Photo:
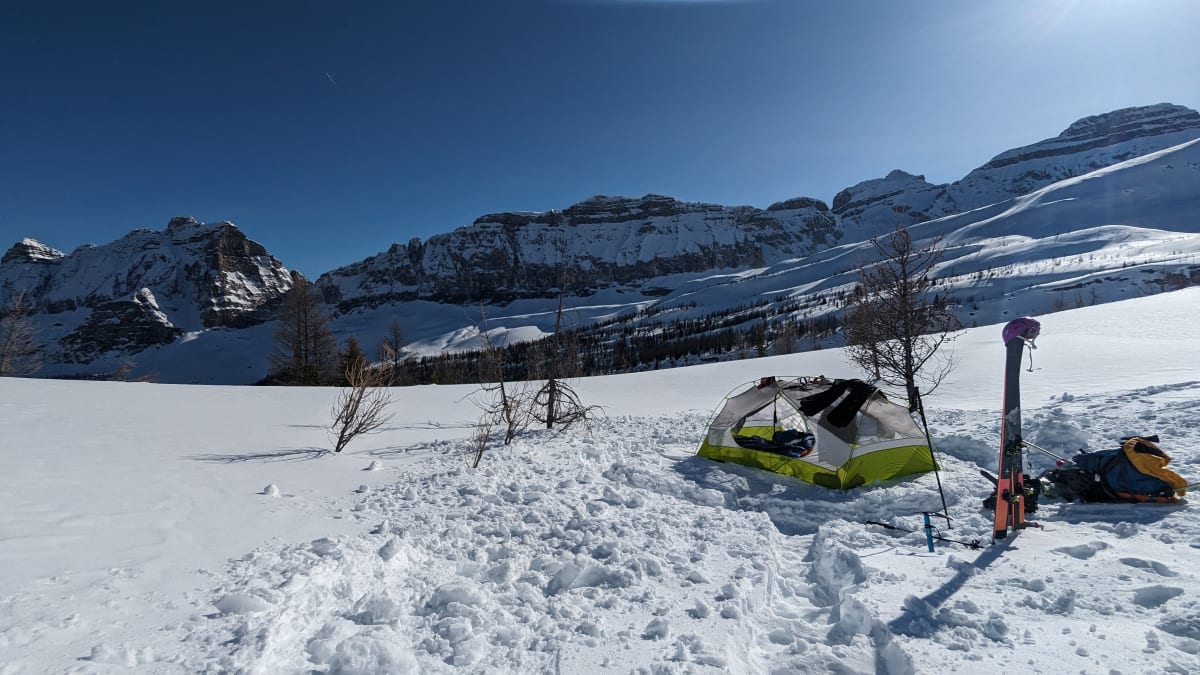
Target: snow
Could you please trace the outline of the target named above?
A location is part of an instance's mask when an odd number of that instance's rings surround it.
[[[750,468],[711,462],[693,455],[710,412],[733,387],[766,374],[853,374],[839,349],[578,381],[583,401],[605,407],[594,431],[527,432],[509,446],[490,445],[477,470],[466,464],[475,418],[470,387],[433,386],[393,389],[393,421],[382,433],[352,442],[342,455],[329,454],[324,427],[335,390],[0,379],[0,673],[221,672],[922,673],[931,672],[1197,672],[1200,668],[1200,517],[1191,505],[1070,504],[1045,500],[1035,518],[1041,524],[993,545],[990,514],[979,507],[990,486],[978,470],[995,468],[1003,353],[999,324],[966,330],[953,344],[960,362],[954,379],[926,398],[952,524],[942,536],[984,544],[979,551],[951,543],[927,552],[919,512],[941,508],[934,476],[837,493]],[[1025,434],[1055,454],[1112,447],[1122,435],[1157,432],[1181,476],[1200,476],[1199,288],[1046,315],[1031,371],[1022,371]],[[907,533],[865,524],[870,519],[913,531]],[[1054,462],[1034,454],[1033,468]]]

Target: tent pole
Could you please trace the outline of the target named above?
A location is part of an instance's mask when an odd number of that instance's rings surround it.
[[[934,470],[940,497],[943,507],[943,513],[947,522],[947,529],[952,529],[952,522],[949,516],[937,461],[934,455],[934,449],[925,414],[919,388],[914,386],[913,393],[915,400],[912,402],[920,417],[922,425],[934,464]]]

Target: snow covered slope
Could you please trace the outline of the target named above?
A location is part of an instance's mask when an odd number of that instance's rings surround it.
[[[466,672],[859,673],[1008,672],[1016,662],[1029,672],[1196,672],[1199,658],[1200,518],[1193,505],[1089,505],[1045,501],[1036,518],[1043,526],[989,547],[991,518],[979,505],[989,486],[977,470],[995,467],[1003,354],[998,324],[969,330],[954,345],[961,363],[954,381],[926,400],[953,526],[944,536],[984,544],[982,551],[950,544],[928,554],[921,534],[888,531],[865,520],[919,530],[920,512],[941,507],[933,477],[836,493],[757,470],[699,459],[693,454],[711,409],[735,385],[768,374],[850,374],[840,350],[581,380],[577,390],[608,413],[594,432],[529,433],[509,447],[491,446],[478,470],[465,466],[476,410],[463,400],[470,387],[395,389],[392,423],[379,435],[357,440],[343,456],[322,455],[331,390],[6,380],[0,391],[0,628],[0,672],[290,673]],[[1159,433],[1177,471],[1195,481],[1200,474],[1200,433],[1193,421],[1200,406],[1200,288],[1045,315],[1033,372],[1023,374],[1025,428],[1033,442],[1059,453],[1106,448],[1128,433]]]
[[[918,177],[896,169],[883,179],[866,181],[841,192],[833,199],[833,212],[837,214],[849,241],[857,241],[890,231],[895,227],[965,212],[1026,194],[1059,181],[1083,175],[1102,168],[1200,138],[1200,113],[1182,106],[1163,104],[1123,109],[1078,120],[1056,137],[1001,153],[960,180],[948,185],[933,185]]]
[[[1057,137],[1004,152],[947,188],[948,208],[961,212],[1027,193],[1062,180],[1086,174],[1101,168],[1159,151],[1200,137],[1200,113],[1185,107],[1163,103],[1157,105],[1124,109],[1082,119],[1072,124]]]

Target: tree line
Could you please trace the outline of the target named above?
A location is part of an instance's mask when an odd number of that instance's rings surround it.
[[[388,336],[380,343],[377,369],[384,384],[435,384],[500,383],[501,402],[509,396],[503,383],[560,379],[656,369],[712,360],[746,358],[794,352],[806,339],[812,349],[843,339],[850,359],[872,382],[903,387],[912,406],[918,404],[922,384],[928,394],[945,379],[956,364],[946,347],[961,327],[951,302],[937,291],[933,271],[944,256],[940,238],[918,244],[904,227],[870,241],[873,260],[864,261],[852,292],[833,296],[833,306],[812,318],[796,319],[797,315],[832,301],[822,295],[802,299],[774,298],[691,318],[670,320],[671,309],[660,309],[585,327],[564,326],[561,294],[554,332],[540,340],[494,346],[481,307],[483,349],[406,358],[402,355],[403,331],[394,320]],[[338,350],[317,291],[299,275],[280,312],[267,384],[344,385],[347,364],[370,361],[354,337]],[[554,386],[532,395],[552,408],[560,392]]]
[[[835,314],[829,313],[806,319],[793,318],[804,308],[822,303],[824,299],[789,300],[775,303],[765,300],[688,319],[670,320],[658,310],[586,326],[565,326],[561,297],[555,330],[542,339],[494,346],[486,330],[481,333],[486,345],[479,349],[420,356],[404,354],[404,332],[398,320],[393,320],[374,357],[369,357],[358,339],[352,336],[339,348],[315,287],[300,276],[284,300],[276,325],[275,346],[270,356],[269,374],[260,385],[344,386],[346,365],[361,359],[372,361],[385,375],[386,385],[453,384],[570,378],[657,369],[702,362],[789,353],[830,343],[841,326]]]

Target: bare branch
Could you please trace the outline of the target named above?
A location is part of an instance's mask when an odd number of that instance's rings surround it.
[[[533,417],[535,421],[545,424],[547,428],[551,428],[556,424],[563,430],[576,426],[582,426],[590,431],[602,412],[602,407],[593,405],[585,406],[571,385],[562,380],[549,380],[535,393],[532,403],[534,412]],[[549,404],[551,400],[555,401],[553,407]]]
[[[907,229],[899,227],[889,234],[870,241],[879,259],[862,266],[859,272],[860,282],[847,306],[844,323],[848,358],[876,381],[906,388],[910,404],[915,406],[919,381],[926,393],[934,391],[955,367],[955,358],[944,349],[961,325],[945,301],[937,297],[931,273],[942,258],[943,250],[940,238],[916,245]]]
[[[391,420],[392,415],[385,412],[390,402],[390,394],[386,387],[387,373],[368,364],[365,359],[360,358],[348,365],[345,375],[348,386],[342,389],[332,410],[333,418],[330,428],[330,434],[334,441],[334,453],[340,453],[349,442],[359,435],[375,433]]]

